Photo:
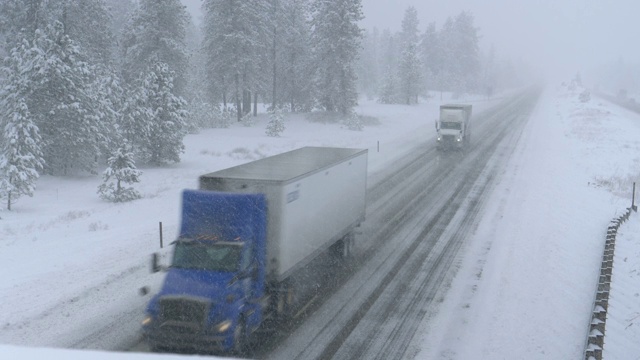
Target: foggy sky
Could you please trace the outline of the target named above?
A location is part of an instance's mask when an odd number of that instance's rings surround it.
[[[636,0],[362,0],[365,17],[362,23],[363,28],[371,29],[375,26],[380,30],[387,28],[398,32],[407,6],[413,6],[417,9],[420,22],[420,30],[424,31],[428,23],[435,22],[438,30],[448,16],[454,16],[463,11],[470,11],[474,16],[481,37],[481,48],[485,50],[494,45],[498,57],[527,61],[530,65],[553,75],[565,75],[585,70],[596,65],[616,62],[621,59],[629,63],[640,63],[640,45],[638,39],[640,32],[640,1]]]

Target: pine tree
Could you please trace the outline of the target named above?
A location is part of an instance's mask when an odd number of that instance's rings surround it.
[[[132,19],[137,8],[137,0],[118,0],[117,6],[109,6],[108,8],[111,20],[110,25],[110,31],[115,39],[115,40],[110,46],[113,57],[113,63],[120,73],[122,72],[124,64],[123,54],[124,52],[124,47],[122,43],[128,31],[131,31]],[[123,78],[123,85],[125,84]]]
[[[308,0],[270,0],[269,16],[266,21],[269,37],[266,41],[268,45],[268,58],[262,57],[264,73],[271,77],[260,81],[270,85],[266,92],[270,99],[271,105],[270,109],[283,108],[286,103],[289,111],[302,111],[309,110],[313,107],[312,88],[308,80],[312,73],[309,64],[310,57],[310,24],[308,20],[310,8]]]
[[[91,68],[82,60],[83,56],[80,50],[70,38],[64,34],[63,26],[59,21],[43,30],[36,30],[34,39],[29,41],[29,34],[23,34],[23,38],[12,52],[14,60],[22,64],[15,70],[19,75],[20,81],[28,83],[22,96],[32,117],[33,121],[40,131],[42,151],[45,157],[45,171],[50,174],[66,174],[72,170],[94,172],[97,158],[100,154],[100,146],[106,142],[105,137],[107,132],[103,126],[95,98],[92,93],[91,86],[94,75]]]
[[[126,147],[119,147],[116,151],[108,160],[108,166],[103,175],[103,183],[98,188],[98,194],[102,199],[113,202],[125,202],[138,199],[142,196],[137,191],[131,187],[125,187],[124,184],[132,184],[140,181],[141,171],[137,170],[133,158],[133,153]]]
[[[420,49],[419,54],[423,67],[423,71],[424,75],[423,78],[426,89],[435,89],[436,83],[436,79],[441,68],[440,43],[439,45],[438,33],[435,24],[433,22],[428,25],[426,30],[422,36],[419,46]]]
[[[313,27],[312,42],[314,46],[314,65],[316,69],[315,86],[320,107],[327,111],[337,111],[343,114],[348,115],[357,103],[356,78],[354,67],[359,51],[362,31],[357,23],[363,19],[361,0],[316,0],[313,5],[312,22]]]
[[[226,96],[231,96],[235,104],[237,120],[240,122],[244,114],[248,112],[247,103],[247,97],[251,96],[251,92],[260,88],[260,62],[267,52],[264,35],[268,32],[264,14],[269,13],[269,5],[267,0],[243,1],[213,0],[205,0],[203,4],[204,16],[204,39],[203,48],[206,53],[208,73],[208,79],[212,98],[222,98],[223,107],[227,107],[229,100]]]
[[[416,44],[408,44],[401,56],[398,72],[399,82],[399,91],[404,103],[408,105],[414,103],[418,103],[418,97],[422,89],[422,65],[417,53],[417,49]]]
[[[187,120],[189,115],[186,109],[186,102],[180,97],[173,94],[173,74],[167,65],[161,62],[156,62],[151,68],[144,82],[144,90],[146,94],[146,106],[150,111],[151,117],[147,136],[141,140],[141,148],[143,156],[149,163],[157,165],[180,161],[180,155],[184,150],[183,140],[187,130]]]
[[[438,36],[440,48],[442,56],[441,63],[441,68],[438,74],[440,86],[441,90],[448,90],[460,93],[471,91],[476,89],[480,73],[479,50],[479,38],[477,31],[473,24],[474,19],[472,14],[467,12],[462,12],[454,18],[448,18]]]
[[[387,68],[385,72],[385,77],[383,81],[382,86],[380,90],[380,95],[377,102],[384,104],[393,104],[397,103],[396,77],[396,73],[392,68]]]
[[[7,101],[3,101],[2,114],[8,120],[4,127],[4,135],[0,157],[0,195],[6,198],[7,209],[11,211],[11,205],[22,195],[33,196],[36,181],[43,166],[44,162],[39,144],[41,140],[37,126],[33,122],[24,99],[11,96]]]
[[[345,120],[345,124],[349,130],[355,131],[359,131],[363,130],[364,126],[360,117],[355,111],[352,111],[347,117]]]
[[[65,34],[69,36],[81,48],[91,64],[110,64],[114,58],[113,54],[115,39],[111,26],[112,16],[107,4],[106,0],[68,0],[52,2],[52,5],[59,21],[64,25]]]
[[[461,87],[461,74],[459,74],[459,68],[457,56],[454,45],[456,41],[456,31],[453,19],[449,16],[443,25],[438,34],[440,54],[440,67],[437,73],[437,83],[440,91],[458,91]]]
[[[379,53],[378,49],[379,43],[379,33],[376,27],[371,31],[365,31],[364,36],[364,45],[358,63],[358,81],[360,90],[367,94],[370,97],[377,93],[382,82],[379,78],[379,71],[378,67],[379,63]]]
[[[28,40],[23,39],[12,50],[11,55],[5,59],[2,72],[5,81],[0,89],[0,126],[3,130],[0,140],[0,197],[6,201],[6,206],[9,211],[18,198],[23,195],[32,196],[35,190],[36,182],[43,168],[44,162],[42,151],[40,134],[24,98],[30,94],[31,82],[30,76],[25,76],[33,71],[34,62],[33,49]]]
[[[459,63],[459,73],[462,80],[462,91],[473,91],[477,89],[478,81],[480,74],[479,45],[479,39],[478,30],[474,24],[474,16],[469,12],[461,12],[455,19],[456,37],[455,50]]]
[[[93,82],[89,88],[88,93],[92,103],[94,111],[97,116],[102,135],[99,139],[98,145],[100,149],[100,155],[111,153],[116,145],[121,143],[121,128],[120,120],[122,116],[123,102],[130,100],[125,97],[125,91],[121,85],[121,78],[116,75],[110,68],[103,66],[97,66],[93,68],[95,73]]]
[[[398,97],[397,70],[398,64],[397,55],[399,51],[399,36],[394,36],[389,29],[384,29],[380,38],[380,42],[382,50],[378,62],[379,66],[384,69],[379,90],[378,91],[379,95],[378,100],[379,103],[388,104],[398,103]]]
[[[25,38],[29,41],[33,40],[38,29],[44,30],[49,23],[55,18],[54,12],[51,7],[56,3],[45,0],[2,0],[0,3],[0,38],[4,38],[6,44],[1,44],[8,54],[11,49],[18,45]]]
[[[407,105],[418,102],[418,97],[421,90],[422,80],[422,65],[418,56],[417,48],[419,39],[418,32],[418,27],[419,23],[418,19],[417,10],[411,6],[406,11],[402,23],[402,31],[400,35],[401,43],[401,58],[398,69],[399,85],[399,92],[402,99]]]
[[[45,156],[45,170],[51,174],[67,174],[71,169],[94,172],[97,158],[100,154],[100,146],[105,143],[105,131],[95,104],[96,99],[91,96],[92,70],[84,60],[79,47],[65,34],[62,23],[57,22],[45,31],[38,30],[33,47],[27,55],[33,57],[34,66],[30,72],[23,75],[31,79],[30,92],[25,99],[43,138],[43,152]]]
[[[146,72],[148,64],[160,61],[165,63],[174,74],[174,94],[185,97],[188,75],[188,59],[186,45],[186,28],[189,22],[189,17],[184,6],[179,0],[140,0],[138,9],[134,13],[126,27],[123,42],[123,71],[125,80],[128,84],[132,84]]]
[[[270,120],[265,131],[268,136],[273,137],[279,137],[285,129],[284,121],[284,117],[282,111],[276,108],[277,109],[272,110],[270,114]]]
[[[141,79],[140,83],[127,87],[123,94],[125,94],[122,106],[119,110],[117,124],[118,122],[119,135],[123,142],[130,146],[135,155],[144,153],[145,141],[150,137],[151,132],[153,117],[152,111],[148,105],[148,99],[144,83]]]
[[[210,98],[208,91],[208,85],[205,53],[201,47],[202,39],[201,29],[195,25],[190,15],[187,30],[186,42],[189,59],[188,76],[189,87],[186,90],[184,98],[188,103],[188,108],[190,115],[189,124],[190,132],[196,132],[200,129],[214,127],[220,111],[219,106],[219,102]]]

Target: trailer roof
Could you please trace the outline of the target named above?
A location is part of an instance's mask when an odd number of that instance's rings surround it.
[[[445,105],[441,105],[440,108],[452,108],[459,109],[470,108],[473,106],[469,104],[443,104]]]
[[[202,177],[211,178],[223,178],[246,179],[273,181],[285,181],[294,179],[307,174],[319,171],[368,151],[364,149],[341,148],[325,147],[304,147],[290,151],[233,167],[202,175]]]

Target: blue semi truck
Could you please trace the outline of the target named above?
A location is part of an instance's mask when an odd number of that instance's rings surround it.
[[[320,255],[330,250],[343,257],[349,257],[353,245],[354,230],[365,218],[367,150],[323,147],[306,147],[201,176],[198,190],[184,190],[182,196],[182,223],[162,288],[149,302],[143,322],[143,332],[151,350],[174,349],[242,353],[250,337],[269,319],[289,318],[300,305],[299,285],[291,280],[295,274]],[[158,269],[156,260],[153,268]]]

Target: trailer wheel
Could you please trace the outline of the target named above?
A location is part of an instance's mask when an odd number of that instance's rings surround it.
[[[293,307],[296,300],[295,297],[295,289],[293,285],[289,283],[286,283],[281,285],[277,292],[277,299],[275,303],[275,310],[277,316],[280,320],[284,320],[292,316]]]
[[[344,244],[343,256],[346,260],[347,259],[352,257],[352,249],[354,240],[354,236],[351,233],[346,236],[345,235]]]
[[[352,257],[352,253],[355,237],[353,233],[349,233],[340,240],[335,244],[335,252],[339,257],[344,259],[348,259]]]

